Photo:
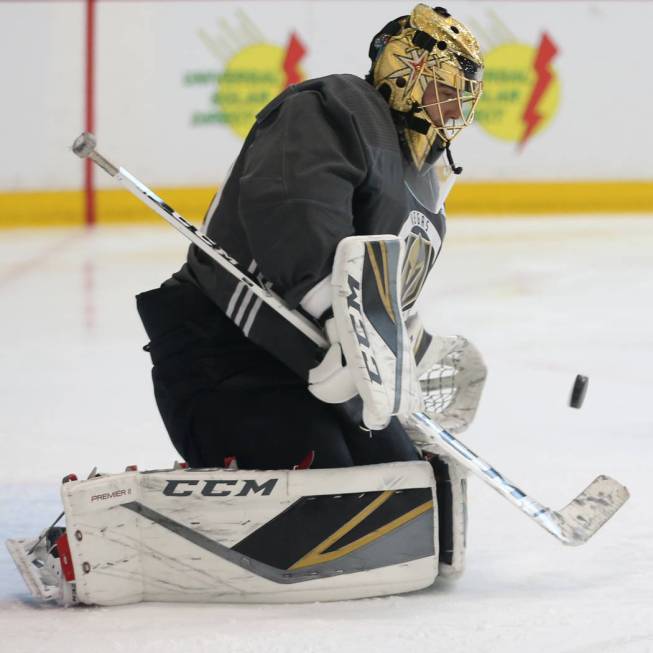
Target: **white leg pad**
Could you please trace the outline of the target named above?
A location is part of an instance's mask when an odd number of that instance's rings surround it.
[[[213,469],[130,472],[65,483],[62,488],[68,539],[75,574],[76,596],[81,603],[110,605],[149,601],[258,602],[328,601],[407,592],[432,585],[438,573],[438,518],[434,476],[430,464],[420,461],[323,470],[259,471]]]
[[[427,446],[422,449],[425,457],[430,459],[434,468],[437,484],[438,505],[439,515],[438,519],[440,543],[439,562],[439,575],[448,578],[459,578],[464,571],[465,565],[468,514],[467,507],[467,470],[437,449]]]

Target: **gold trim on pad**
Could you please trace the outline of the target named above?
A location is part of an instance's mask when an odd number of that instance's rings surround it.
[[[377,243],[380,249],[382,261],[381,262],[382,272],[380,269],[372,243],[366,243],[366,248],[375,279],[378,292],[387,313],[393,323],[396,323],[391,301],[391,296],[389,284],[389,270],[387,252],[387,244],[382,240]]]
[[[433,508],[433,501],[428,501],[418,506],[377,529],[329,553],[323,553],[345,535],[358,525],[391,497],[395,491],[384,491],[382,494],[322,542],[289,567],[289,570],[299,569],[326,562],[340,558],[382,537]]]

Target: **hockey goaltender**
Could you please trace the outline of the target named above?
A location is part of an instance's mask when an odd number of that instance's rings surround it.
[[[454,163],[449,145],[473,119],[482,88],[483,63],[475,37],[443,8],[421,5],[383,27],[370,44],[371,69],[365,80],[351,75],[333,75],[289,87],[260,112],[222,189],[213,199],[200,232],[130,173],[98,154],[93,134],[84,133],[72,144],[75,155],[91,160],[192,241],[186,264],[159,288],[139,295],[136,302],[150,341],[155,397],[173,444],[186,461],[167,470],[98,474],[94,469],[85,481],[69,474],[60,487],[65,512],[37,538],[7,540],[9,550],[33,595],[60,603],[112,605],[142,601],[291,602],[344,599],[404,592],[429,586],[440,576],[455,577],[463,572],[466,541],[466,475],[469,470],[564,545],[579,545],[587,542],[628,499],[627,488],[603,474],[558,512],[539,503],[456,438],[474,419],[487,372],[478,351],[464,337],[431,335],[423,327],[414,305],[439,253],[445,233],[444,202],[460,169]]]
[[[371,41],[371,68],[366,79],[346,74],[328,76],[291,86],[260,112],[224,185],[208,208],[203,231],[285,300],[324,325],[337,354],[320,361],[291,345],[291,326],[278,322],[251,292],[194,245],[184,266],[160,287],[138,296],[138,309],[150,339],[155,397],[173,445],[192,468],[285,469],[328,469],[334,493],[342,494],[338,479],[341,468],[424,459],[401,425],[401,418],[423,408],[423,393],[430,416],[456,434],[473,419],[486,372],[476,349],[465,338],[432,336],[424,330],[414,304],[437,257],[445,235],[444,199],[456,175],[449,144],[472,122],[482,88],[483,63],[478,43],[470,31],[443,8],[419,4],[410,14],[391,21]],[[277,517],[267,528],[292,531],[290,520],[302,520],[302,530],[316,530],[291,553],[266,561],[287,568],[316,547],[336,551],[345,541],[325,542],[352,518],[358,524],[342,535],[349,544],[423,504],[420,493],[414,500],[404,493],[373,505],[381,488],[361,498],[349,493],[320,513],[315,525],[309,527],[299,505]],[[461,571],[462,557],[454,555],[452,529],[462,531],[465,495],[463,474],[440,456],[431,460],[439,485],[440,542],[441,569],[446,573]],[[360,304],[361,329],[351,329],[351,303]],[[362,333],[379,333],[379,342],[368,344]],[[348,565],[345,553],[336,558],[341,569]],[[361,545],[350,551],[360,565]],[[349,301],[333,301],[334,291]],[[434,519],[425,512],[416,521]],[[310,569],[320,576],[323,566]]]
[[[414,308],[426,278],[438,257],[445,234],[445,199],[460,169],[454,162],[449,145],[472,122],[482,89],[483,60],[475,36],[445,9],[418,4],[411,13],[389,22],[370,42],[371,68],[365,79],[349,74],[330,75],[291,86],[261,110],[224,184],[206,212],[203,232],[287,303],[325,330],[331,344],[326,353],[295,344],[294,328],[194,244],[184,265],[158,288],[138,295],[137,306],[149,338],[155,398],[172,442],[188,465],[169,470],[102,475],[61,485],[67,528],[51,528],[40,540],[11,551],[34,594],[66,603],[117,604],[146,600],[241,601],[315,601],[378,595],[419,589],[433,583],[437,575],[459,576],[464,564],[466,501],[465,470],[441,451],[416,446],[407,431],[406,420],[420,410],[451,433],[461,433],[473,420],[485,378],[485,367],[475,347],[463,337],[429,335]]]
[[[67,528],[50,528],[39,541],[13,541],[9,549],[35,595],[64,602],[110,605],[140,601],[300,601],[331,600],[402,592],[432,585],[437,575],[456,576],[464,569],[466,471],[437,449],[416,446],[404,421],[419,410],[453,433],[462,432],[473,419],[485,379],[485,367],[476,349],[463,337],[429,335],[414,307],[445,236],[444,201],[460,169],[454,164],[449,145],[473,119],[482,88],[483,62],[475,36],[445,9],[418,4],[410,14],[391,21],[371,40],[371,67],[366,79],[347,74],[326,76],[289,87],[259,112],[224,185],[207,210],[202,231],[267,286],[326,332],[331,346],[326,352],[295,345],[294,329],[198,247],[191,245],[185,265],[159,288],[138,295],[136,304],[149,338],[155,398],[172,442],[187,464],[171,470],[102,475],[61,485]]]

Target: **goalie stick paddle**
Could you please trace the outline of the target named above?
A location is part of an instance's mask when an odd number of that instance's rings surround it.
[[[599,476],[565,507],[558,511],[552,510],[531,497],[444,429],[440,427],[424,413],[415,413],[404,422],[415,443],[425,448],[433,447],[451,457],[494,489],[516,507],[564,544],[579,545],[591,538],[601,526],[616,513],[629,497],[628,490],[615,480],[603,475]],[[296,311],[290,309],[278,295],[262,285],[219,246],[185,219],[142,183],[122,167],[116,167],[96,151],[96,138],[85,131],[73,142],[72,151],[81,158],[89,158],[140,200],[147,205],[227,271],[248,286],[250,290],[321,348],[328,348],[328,340],[315,324]]]

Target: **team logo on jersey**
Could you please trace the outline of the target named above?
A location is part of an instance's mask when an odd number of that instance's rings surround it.
[[[493,13],[492,19],[497,37],[493,38],[493,32],[484,32],[487,43],[485,57],[484,90],[476,112],[476,119],[481,128],[493,137],[515,143],[520,149],[535,136],[545,130],[557,113],[560,101],[560,78],[552,65],[559,50],[552,37],[544,30],[535,44],[519,41]]]
[[[441,245],[441,239],[435,227],[427,217],[419,211],[413,210],[410,214],[399,235],[404,239],[404,260],[402,269],[401,282],[402,294],[401,298],[402,310],[406,311],[414,305],[421,291],[429,272],[434,264]]]
[[[224,18],[220,20],[220,28],[214,33],[201,28],[198,33],[202,42],[209,52],[220,62],[221,70],[217,71],[200,70],[187,72],[184,76],[185,86],[208,85],[214,89],[210,97],[210,108],[192,113],[192,125],[222,124],[230,128],[237,136],[244,138],[253,124],[257,113],[270,101],[289,85],[303,81],[305,75],[300,65],[307,51],[303,42],[295,31],[291,32],[286,43],[282,45],[271,43],[267,39],[245,12],[236,10],[237,24],[230,24]]]
[[[405,241],[405,258],[402,273],[402,306],[404,310],[413,306],[419,295],[426,279],[427,275],[434,263],[436,254],[430,241],[422,231],[421,234],[419,228],[414,228],[411,233]]]

